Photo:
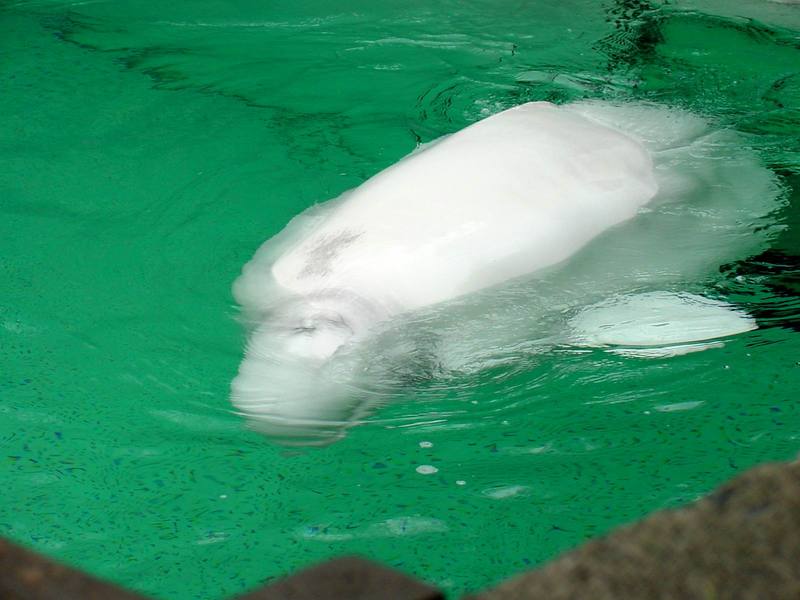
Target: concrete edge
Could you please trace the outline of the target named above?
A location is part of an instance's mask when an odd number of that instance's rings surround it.
[[[689,506],[656,512],[640,521],[614,530],[606,536],[588,542],[537,569],[504,581],[495,588],[461,600],[678,600],[781,600],[800,597],[800,462],[762,464],[745,472]]]

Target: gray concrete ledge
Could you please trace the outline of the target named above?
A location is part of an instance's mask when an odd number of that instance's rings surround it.
[[[308,568],[238,597],[233,600],[443,600],[444,596],[439,590],[405,574],[358,557],[341,557]],[[0,537],[0,600],[150,600],[148,597],[126,590],[77,570],[51,560]]]
[[[709,496],[686,508],[659,512],[633,525],[619,529],[603,539],[592,541],[540,568],[506,582],[494,589],[474,597],[473,600],[560,600],[575,599],[598,600],[783,600],[800,599],[800,462],[760,465],[721,487]]]
[[[76,570],[60,564],[6,540],[0,538],[0,599],[5,600],[146,600],[143,596],[128,591]]]
[[[442,593],[438,590],[402,573],[357,557],[344,557],[329,561],[304,570],[272,584],[240,597],[235,600],[438,600],[444,600]]]

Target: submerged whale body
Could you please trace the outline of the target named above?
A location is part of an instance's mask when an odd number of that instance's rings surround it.
[[[480,353],[526,335],[533,336],[551,307],[576,314],[560,334],[565,343],[608,345],[609,338],[593,334],[592,327],[608,328],[609,304],[618,296],[622,307],[645,306],[651,318],[654,310],[686,316],[702,311],[701,324],[686,341],[709,339],[753,329],[754,321],[724,303],[671,292],[647,295],[636,303],[621,295],[630,290],[654,291],[697,276],[726,260],[749,253],[764,240],[753,234],[753,223],[773,209],[777,195],[773,180],[750,153],[737,147],[734,134],[713,131],[704,120],[682,111],[646,105],[613,105],[591,101],[561,107],[538,101],[506,110],[425,146],[335,200],[310,208],[260,248],[233,287],[250,329],[245,356],[232,386],[232,402],[261,431],[285,443],[329,443],[365,414],[376,400],[363,393],[364,374],[379,379],[392,370],[380,364],[398,353],[380,351],[388,345],[404,349],[415,344],[414,315],[439,316],[440,337],[458,331],[458,351],[441,350],[440,361],[456,369],[480,364]],[[491,307],[509,301],[515,307],[490,328],[480,327]],[[387,332],[385,323],[407,321],[406,329]],[[635,346],[649,346],[638,329]],[[670,347],[683,347],[673,334]]]

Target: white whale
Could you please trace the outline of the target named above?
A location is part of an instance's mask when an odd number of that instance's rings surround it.
[[[560,106],[538,101],[503,111],[420,149],[340,197],[306,211],[260,248],[233,287],[250,329],[245,356],[232,386],[232,401],[258,429],[285,443],[328,443],[370,409],[361,389],[360,373],[376,374],[395,355],[380,348],[414,346],[413,338],[391,327],[396,322],[432,321],[418,316],[435,314],[434,335],[471,337],[472,345],[460,343],[448,360],[462,366],[484,350],[531,334],[537,318],[557,305],[561,315],[575,309],[562,334],[565,343],[625,346],[625,338],[598,335],[592,328],[608,329],[609,301],[626,290],[649,291],[694,277],[722,261],[750,253],[765,240],[754,234],[754,223],[775,207],[778,191],[770,174],[727,133],[714,132],[704,120],[682,111],[643,105],[618,106],[589,102]],[[718,338],[754,328],[754,320],[724,303],[666,291],[635,302],[622,298],[623,313],[642,306],[647,318],[677,311],[670,338],[671,348],[683,348],[681,342]],[[504,300],[509,293],[514,309],[495,317],[491,327],[479,326]],[[598,273],[592,247],[610,258]],[[662,231],[642,231],[650,221],[666,223]],[[639,327],[633,345],[649,346]],[[679,331],[692,329],[683,341]]]

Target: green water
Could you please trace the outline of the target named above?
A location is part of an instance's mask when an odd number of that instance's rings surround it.
[[[0,534],[108,579],[161,598],[223,598],[313,562],[349,552],[365,555],[440,585],[451,594],[480,589],[653,510],[690,502],[754,463],[791,457],[800,450],[800,283],[800,6],[753,0],[510,2],[300,2],[286,5],[251,0],[88,2],[5,0],[0,2],[0,438],[2,450]],[[287,451],[248,429],[227,400],[244,342],[229,287],[255,249],[306,207],[349,189],[425,142],[525,100],[565,101],[583,98],[648,99],[691,110],[739,131],[783,185],[784,205],[774,216],[770,251],[723,267],[715,278],[697,283],[754,314],[761,327],[712,350],[668,359],[641,360],[603,353],[556,350],[535,360],[489,370],[456,383],[460,393],[402,395],[330,447]]]

